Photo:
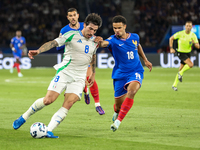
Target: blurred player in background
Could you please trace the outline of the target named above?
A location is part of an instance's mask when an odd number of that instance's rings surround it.
[[[179,81],[182,82],[182,77],[184,72],[192,68],[193,67],[193,63],[190,59],[190,53],[192,49],[192,45],[193,45],[198,49],[200,48],[199,43],[196,35],[194,34],[196,33],[191,32],[192,27],[192,23],[191,21],[187,21],[185,25],[185,30],[180,31],[171,36],[169,40],[170,52],[170,53],[174,53],[176,52],[174,48],[173,47],[173,41],[176,39],[178,39],[178,43],[177,54],[180,60],[181,60],[181,64],[179,68],[179,72],[177,74],[175,78],[175,80],[172,86],[172,88],[175,92],[176,91],[178,90],[177,85]]]
[[[10,48],[12,49],[13,55],[15,59],[15,60],[14,64],[12,68],[10,68],[10,73],[13,73],[13,68],[17,67],[15,68],[17,68],[18,76],[19,77],[23,77],[22,72],[21,74],[20,67],[21,63],[20,60],[22,56],[23,52],[23,48],[25,50],[27,50],[26,45],[26,41],[24,37],[22,36],[22,32],[19,30],[16,31],[16,36],[11,39]]]
[[[73,30],[78,31],[83,29],[83,22],[78,22],[79,16],[79,15],[76,9],[74,8],[69,8],[67,12],[67,19],[69,20],[69,24],[62,28],[60,32],[60,36],[64,35],[66,32]],[[98,86],[96,81],[95,80],[93,86],[89,87],[90,89],[90,91],[93,97],[94,98],[96,111],[101,115],[105,114],[105,112],[101,106],[100,104],[99,93]],[[90,103],[89,91],[87,85],[88,85],[88,81],[90,74],[91,76],[92,70],[89,64],[86,78],[87,79],[86,84],[84,90],[84,95],[85,103],[88,104]],[[60,46],[62,47],[57,47],[57,51],[58,50],[64,49],[64,46]]]
[[[113,28],[115,35],[110,36],[109,38],[104,41],[100,43],[100,47],[108,47],[115,61],[115,65],[113,69],[112,75],[114,88],[114,93],[115,99],[114,110],[115,112],[112,119],[114,123],[111,126],[111,130],[116,131],[119,127],[122,121],[128,112],[131,108],[134,102],[134,97],[137,92],[140,88],[142,84],[144,70],[139,57],[140,55],[143,60],[145,64],[150,70],[151,72],[152,66],[152,65],[147,59],[143,51],[142,47],[139,43],[139,37],[137,34],[133,33],[128,33],[125,31],[127,22],[125,18],[123,16],[119,15],[113,18],[112,22]]]
[[[93,41],[97,39],[94,35],[98,29],[102,24],[102,20],[100,16],[96,14],[92,13],[87,16],[84,22],[84,26],[83,30],[75,31],[70,31],[59,37],[42,45],[38,50],[30,50],[28,54],[31,60],[33,57],[54,47],[59,46],[65,45],[65,49],[63,61],[53,67],[57,70],[55,77],[51,80],[46,96],[42,98],[37,99],[24,114],[17,119],[13,123],[13,128],[17,129],[23,125],[29,117],[46,106],[54,102],[65,89],[65,96],[63,104],[61,108],[55,113],[51,119],[50,124],[49,122],[48,127],[47,138],[58,138],[58,136],[54,136],[52,132],[65,118],[67,116],[68,112],[73,105],[75,103],[81,99],[82,93],[85,85],[85,81],[87,69],[90,63],[92,68],[92,73],[89,78],[89,87],[94,83],[95,75],[96,53],[99,44]]]

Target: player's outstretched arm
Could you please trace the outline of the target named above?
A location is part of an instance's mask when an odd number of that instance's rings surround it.
[[[92,70],[92,74],[89,76],[88,83],[88,84],[90,88],[94,83],[95,78],[95,74],[96,60],[96,54],[94,54],[92,60],[90,64]]]
[[[104,40],[104,41],[99,42],[99,47],[107,47],[109,43],[109,42]]]
[[[142,46],[139,44],[138,47],[138,53],[143,60],[145,64],[149,69],[151,72],[152,68],[152,63],[148,61],[148,60],[145,54],[144,53]]]
[[[54,40],[47,42],[41,46],[38,50],[30,50],[28,54],[28,55],[30,59],[34,59],[33,56],[35,56],[41,53],[49,50],[54,47],[58,46],[58,43]]]
[[[169,39],[169,41],[170,53],[175,53],[175,49],[174,51],[173,46],[174,36],[171,36]]]

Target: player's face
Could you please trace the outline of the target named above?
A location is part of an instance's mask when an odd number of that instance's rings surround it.
[[[78,22],[79,14],[75,11],[71,12],[68,12],[67,18],[72,26],[75,26]]]
[[[192,23],[187,23],[186,22],[185,27],[186,32],[190,32],[192,28]]]
[[[21,31],[16,31],[16,35],[17,37],[21,37],[21,33],[22,35]]]
[[[88,23],[90,24],[86,26],[85,22],[84,24],[84,28],[83,33],[84,37],[89,39],[90,38],[97,32],[98,28],[98,26],[91,23]]]
[[[121,22],[119,23],[113,23],[113,29],[115,33],[116,36],[120,38],[124,35],[126,34],[125,29],[126,29],[126,25],[125,25]]]

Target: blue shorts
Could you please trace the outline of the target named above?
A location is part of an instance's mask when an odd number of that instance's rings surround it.
[[[143,77],[143,72],[133,72],[130,76],[130,74],[125,77],[127,78],[119,79],[115,79],[113,80],[114,92],[115,90],[114,94],[115,98],[118,98],[122,96],[127,93],[127,88],[129,84],[129,83],[134,82],[139,82],[141,87],[142,83]]]
[[[13,52],[14,59],[15,58],[21,58],[22,57],[22,53],[17,53]]]

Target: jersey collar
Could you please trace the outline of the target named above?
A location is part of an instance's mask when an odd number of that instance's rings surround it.
[[[124,41],[125,41],[130,38],[131,34],[130,32],[127,38],[128,39],[119,38],[115,35],[116,38],[121,40]]]

